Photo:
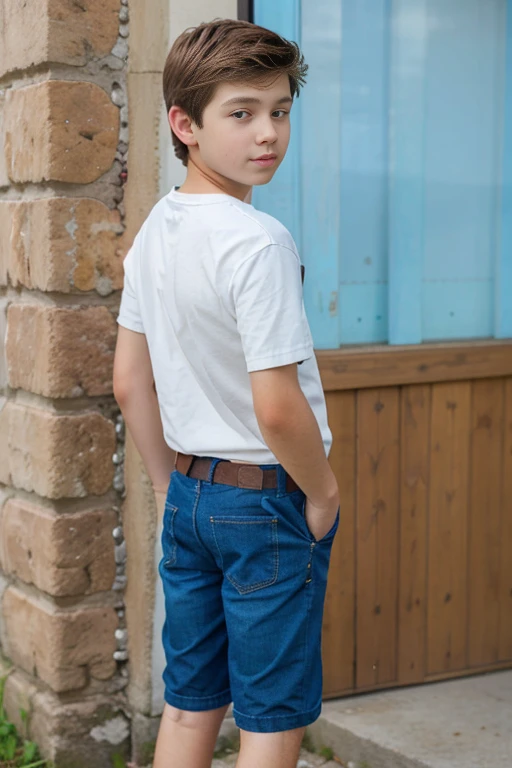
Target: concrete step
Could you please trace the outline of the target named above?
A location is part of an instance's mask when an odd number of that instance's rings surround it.
[[[328,746],[332,748],[338,767],[352,765],[362,768],[512,768],[512,671],[508,670],[459,679],[391,690],[323,702],[321,717],[306,729],[314,746]]]

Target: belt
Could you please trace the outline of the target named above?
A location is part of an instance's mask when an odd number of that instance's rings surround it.
[[[216,466],[212,478],[212,482],[230,485],[242,488],[253,489],[266,489],[277,488],[277,469],[261,469],[257,464],[241,464],[222,459]],[[211,458],[188,455],[177,452],[175,466],[177,471],[192,478],[208,480],[210,467],[212,462]],[[290,475],[286,474],[286,491],[291,492],[300,489]]]

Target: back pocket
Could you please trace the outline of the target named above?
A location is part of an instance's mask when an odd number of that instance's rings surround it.
[[[278,519],[273,517],[259,515],[239,517],[225,517],[211,516],[210,520],[224,575],[241,595],[267,587],[275,583],[278,577],[279,561],[278,533],[277,528]]]

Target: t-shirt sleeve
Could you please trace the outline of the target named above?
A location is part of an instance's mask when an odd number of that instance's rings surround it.
[[[124,282],[118,318],[117,319],[118,324],[130,330],[140,333],[145,333],[142,321],[136,290],[135,269],[136,243],[134,243],[123,261],[124,278]]]
[[[300,261],[295,251],[283,245],[271,244],[246,259],[235,271],[230,282],[230,295],[246,361],[247,371],[251,372],[304,361],[314,354],[313,342],[304,309]]]

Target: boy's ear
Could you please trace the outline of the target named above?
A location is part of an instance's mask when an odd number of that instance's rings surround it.
[[[198,143],[194,135],[192,120],[181,107],[175,105],[169,110],[168,117],[170,126],[175,135],[187,146],[196,146]]]

